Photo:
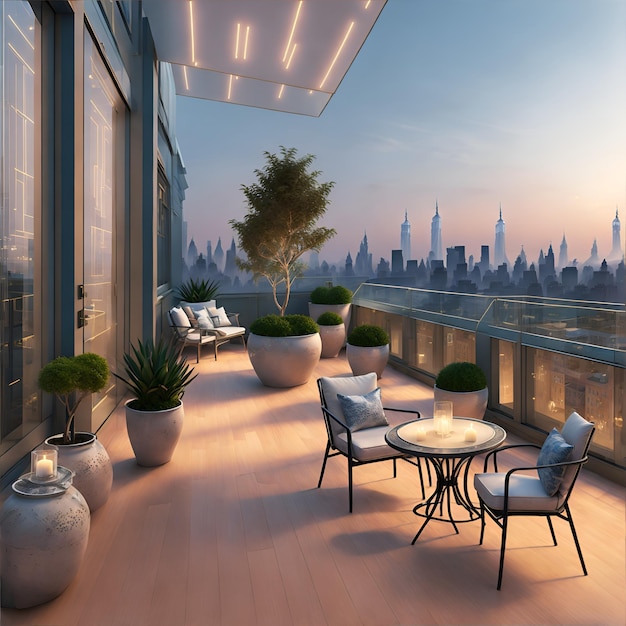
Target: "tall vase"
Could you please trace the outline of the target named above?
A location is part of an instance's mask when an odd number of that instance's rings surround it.
[[[103,505],[108,499],[111,491],[113,478],[113,470],[109,455],[94,433],[86,432],[77,432],[75,435],[76,443],[70,444],[62,444],[62,435],[56,435],[46,439],[46,444],[57,446],[59,464],[66,467],[74,472],[73,486],[80,491],[87,502],[92,513]]]
[[[58,470],[59,480],[47,485],[35,485],[23,476],[13,484],[13,493],[4,502],[0,515],[0,571],[1,603],[3,607],[23,609],[35,606],[56,598],[68,587],[78,572],[87,547],[90,525],[89,505],[79,491],[71,485],[73,473],[59,465]]]

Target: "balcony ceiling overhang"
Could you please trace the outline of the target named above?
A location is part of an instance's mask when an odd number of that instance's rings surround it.
[[[387,0],[144,0],[143,9],[152,30],[158,59],[172,64],[177,94],[181,95],[313,116],[319,116],[337,89],[373,27]]]

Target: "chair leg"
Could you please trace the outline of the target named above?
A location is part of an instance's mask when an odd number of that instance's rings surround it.
[[[504,561],[507,532],[508,520],[508,516],[505,514],[502,519],[502,531],[501,548],[499,570],[497,587],[497,591],[501,589],[501,585],[503,572]]]
[[[555,534],[553,525],[550,516],[546,516],[546,517],[551,534],[554,546],[557,546],[557,539]]]
[[[199,363],[200,357],[201,344],[199,341],[197,344],[197,363]]]
[[[328,440],[325,452],[322,466],[317,488],[320,488],[322,483],[323,478],[330,448],[330,443]]]
[[[396,458],[394,458],[392,459],[393,465],[393,477],[396,478],[397,476],[397,467]]]
[[[349,493],[349,512],[352,513],[353,507],[353,466],[352,457],[348,455],[348,471]]]
[[[584,575],[587,576],[587,569],[584,561],[582,552],[574,525],[570,510],[568,505],[566,503],[565,509],[572,534]]]
[[[481,529],[479,541],[479,545],[482,545],[483,543],[485,527],[485,508],[483,503],[481,499],[480,504],[480,513]]]

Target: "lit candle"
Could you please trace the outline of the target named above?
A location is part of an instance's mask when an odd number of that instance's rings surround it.
[[[426,434],[423,426],[421,425],[419,426],[418,426],[415,434],[415,438],[417,441],[421,441],[425,439]]]
[[[477,438],[477,434],[475,429],[474,429],[473,425],[470,425],[465,431],[465,441],[468,442],[475,442]]]
[[[38,460],[36,464],[35,474],[36,478],[50,478],[53,474],[53,460],[45,457]]]

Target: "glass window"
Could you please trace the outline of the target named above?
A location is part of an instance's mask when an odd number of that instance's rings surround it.
[[[493,403],[507,414],[513,416],[515,389],[514,382],[515,348],[515,344],[511,342],[503,340],[494,340],[497,352],[497,366],[495,369],[497,377],[497,396],[493,398]]]
[[[2,80],[0,86],[2,104],[0,192],[0,295],[2,306],[0,313],[1,378],[0,391],[0,433],[1,449],[5,450],[33,429],[41,420],[38,404],[37,376],[41,365],[41,328],[39,318],[41,290],[40,262],[41,240],[39,232],[41,203],[38,193],[41,183],[40,143],[41,118],[40,26],[28,2],[3,2],[0,6],[2,25],[1,41],[2,49]]]
[[[157,272],[158,286],[168,285],[170,283],[171,265],[171,222],[170,193],[169,184],[166,178],[165,173],[161,167],[159,167],[158,176],[158,197],[157,238]]]
[[[448,327],[443,327],[444,338],[443,353],[443,366],[453,362],[468,362],[475,363],[476,359],[475,340],[475,334],[471,332],[459,329]]]

